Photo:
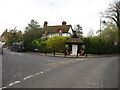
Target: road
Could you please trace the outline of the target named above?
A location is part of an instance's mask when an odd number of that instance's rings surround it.
[[[25,53],[13,52],[6,50],[5,50],[3,55],[2,58],[2,88],[117,88],[118,86],[118,57],[116,56],[111,57],[91,58],[72,58],[54,57],[41,55],[38,53],[28,53],[30,52]]]
[[[0,55],[0,87],[2,87],[2,55]]]

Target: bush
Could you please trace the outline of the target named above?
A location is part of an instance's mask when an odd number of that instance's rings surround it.
[[[66,43],[65,44],[66,40],[70,37],[57,36],[56,36],[52,38],[51,38],[46,41],[46,48],[48,52],[51,52],[55,50],[57,52],[64,52],[66,48],[65,49]]]
[[[38,49],[39,52],[45,52],[46,48],[45,50],[46,46],[45,40],[40,38],[41,39],[37,39],[32,41],[32,46],[33,44],[34,49]]]
[[[95,36],[93,37],[87,37],[83,38],[84,44],[85,42],[87,52],[91,54],[105,54],[116,53],[117,46],[114,45],[108,42],[107,38],[103,37],[101,37],[101,40],[99,36]]]

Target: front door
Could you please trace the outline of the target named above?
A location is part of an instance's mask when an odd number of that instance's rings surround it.
[[[77,55],[78,45],[72,45],[72,55]]]

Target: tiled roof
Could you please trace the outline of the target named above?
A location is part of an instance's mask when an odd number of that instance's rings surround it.
[[[45,32],[50,33],[58,33],[60,29],[61,30],[62,30],[63,33],[68,33],[69,29],[72,28],[71,25],[59,25],[57,26],[47,26],[43,28],[44,34]]]
[[[71,38],[67,40],[66,43],[74,43],[79,44],[80,43],[84,43],[81,39],[77,38]]]

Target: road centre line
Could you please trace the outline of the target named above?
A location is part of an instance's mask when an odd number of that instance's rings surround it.
[[[42,73],[52,70],[50,69],[46,69],[40,72],[38,72],[32,75],[27,76],[24,78],[22,78],[24,79],[20,81],[16,81],[12,83],[8,84],[9,85],[1,88],[0,89],[0,90],[11,87],[12,86],[16,84],[21,83],[21,82],[34,77],[40,74],[44,74]],[[63,62],[61,63],[73,63],[79,61],[87,60],[87,58],[85,59],[81,58],[83,59],[75,59]],[[19,55],[23,55],[21,54],[16,54]],[[10,54],[14,54],[16,53],[12,53]]]
[[[34,77],[40,74],[44,74],[42,73],[52,70],[50,69],[46,69],[40,72],[38,72],[32,75],[27,76],[24,78],[22,79],[24,80],[18,81],[13,82],[9,84],[8,85],[8,86],[0,88],[0,90],[11,87],[12,86],[26,80]]]
[[[25,54],[16,52],[12,52],[9,54],[14,55],[25,56],[23,55]]]
[[[3,87],[1,88],[0,89],[1,90],[6,88],[8,87]]]
[[[30,76],[25,77],[23,80],[26,80],[32,77]]]
[[[40,72],[42,75],[43,72],[44,71]]]
[[[77,59],[75,60],[80,61],[87,60],[89,58],[82,59],[84,58],[80,59]]]
[[[12,86],[18,83],[20,83],[20,81],[16,81],[14,82],[9,84],[9,86]]]

